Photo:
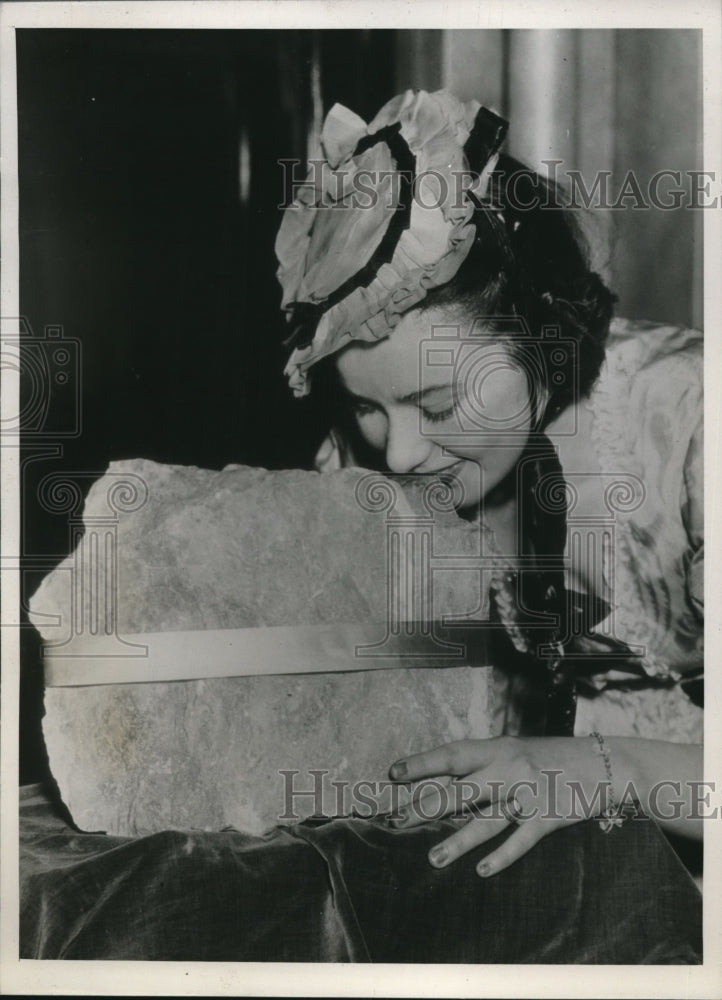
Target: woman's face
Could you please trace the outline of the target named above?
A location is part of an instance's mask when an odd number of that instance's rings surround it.
[[[526,445],[533,420],[527,376],[502,341],[454,315],[447,310],[434,308],[421,312],[415,309],[405,315],[389,338],[372,344],[357,342],[340,351],[335,364],[364,439],[383,453],[390,472],[432,474],[442,473],[456,477],[463,490],[463,508],[477,504],[511,473]]]

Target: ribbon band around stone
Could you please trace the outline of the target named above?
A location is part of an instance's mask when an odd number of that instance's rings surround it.
[[[388,669],[453,667],[492,664],[483,622],[480,628],[436,622],[404,622],[404,629],[392,635],[384,621],[323,624],[319,625],[278,626],[231,629],[210,629],[118,635],[78,635],[44,646],[44,679],[47,687],[69,687],[196,680],[209,678],[285,674],[332,673]]]

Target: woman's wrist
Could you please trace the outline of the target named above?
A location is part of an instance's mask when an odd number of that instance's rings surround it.
[[[643,812],[664,826],[682,835],[701,838],[702,832],[703,799],[700,795],[703,766],[703,751],[701,746],[629,737],[604,736],[603,740],[609,757],[612,778],[611,785],[614,802],[621,807],[639,804]],[[604,765],[600,762],[600,780],[604,780]]]

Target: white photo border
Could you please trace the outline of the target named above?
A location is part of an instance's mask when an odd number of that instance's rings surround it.
[[[5,994],[42,995],[392,996],[625,997],[717,997],[722,995],[722,899],[714,887],[722,885],[722,822],[708,822],[705,834],[705,883],[713,888],[704,895],[704,965],[691,967],[583,966],[520,966],[387,965],[62,961],[18,960],[18,811],[19,629],[2,628],[3,665],[2,706],[0,924],[0,987]],[[721,28],[722,8],[713,0],[699,0],[693,5],[677,0],[616,0],[602,4],[582,0],[566,5],[560,0],[457,0],[453,4],[427,0],[411,2],[358,0],[250,0],[242,2],[100,2],[2,3],[0,13],[2,202],[1,215],[2,258],[0,316],[18,316],[19,266],[15,28],[171,28],[175,29],[330,28],[699,28],[703,34],[704,168],[722,178],[722,128],[719,97],[722,92]],[[706,498],[708,540],[706,651],[711,664],[722,658],[722,620],[710,596],[722,594],[722,520],[719,515],[722,467],[719,393],[722,351],[722,311],[719,293],[722,241],[722,208],[704,213]],[[5,567],[19,551],[18,442],[6,437],[2,448],[1,550]],[[713,668],[706,678],[705,778],[718,781],[722,776],[722,676]],[[18,412],[19,390],[17,373],[3,371],[0,401],[3,419]],[[19,573],[2,573],[3,623],[12,620],[8,610],[19,607]]]

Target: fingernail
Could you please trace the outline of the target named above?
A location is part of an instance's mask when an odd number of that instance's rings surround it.
[[[480,876],[485,877],[489,876],[491,873],[491,868],[490,864],[485,861],[481,861],[477,866],[477,872]]]
[[[430,850],[429,856],[431,863],[437,866],[445,864],[449,857],[448,850],[443,847],[438,847]]]
[[[401,778],[405,777],[408,771],[407,764],[403,761],[393,763],[392,768],[392,774],[394,778]]]

